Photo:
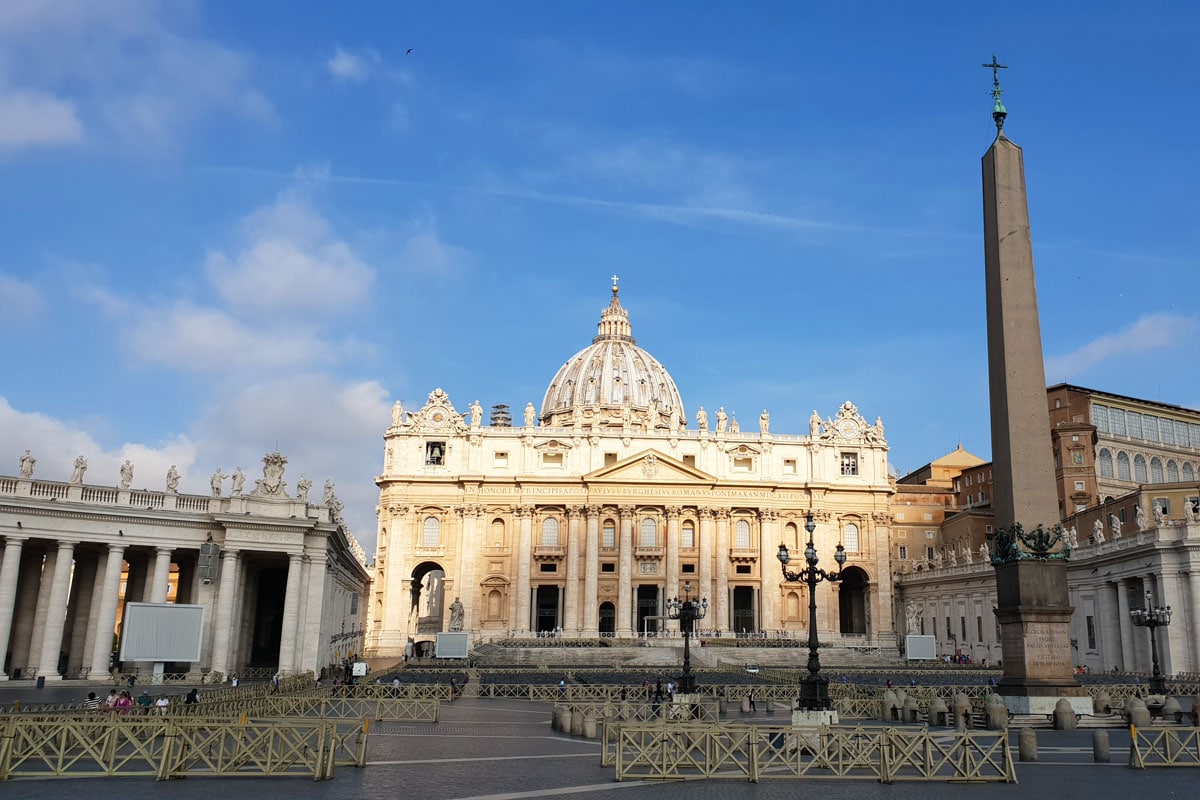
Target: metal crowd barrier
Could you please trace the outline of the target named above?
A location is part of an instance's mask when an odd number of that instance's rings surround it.
[[[0,780],[21,778],[125,776],[150,776],[163,780],[201,775],[273,776],[307,776],[317,780],[332,778],[336,764],[364,766],[369,723],[361,720],[348,724],[322,719],[283,719],[254,721],[202,718],[94,716],[79,718],[21,714],[0,720]]]
[[[1150,767],[1200,767],[1200,728],[1176,728],[1152,729],[1131,727],[1131,745],[1128,765],[1132,768],[1143,769]]]
[[[798,728],[787,725],[708,725],[663,722],[652,724],[621,724],[609,727],[602,739],[602,766],[615,766],[615,780],[743,779],[753,782],[774,778],[870,779],[885,783],[900,781],[987,782],[1016,783],[1016,774],[1005,732],[930,732],[924,729],[840,727]]]

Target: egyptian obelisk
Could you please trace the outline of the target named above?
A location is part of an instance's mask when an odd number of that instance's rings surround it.
[[[991,542],[997,589],[997,619],[1000,625],[1004,675],[997,688],[1012,713],[1052,713],[1059,697],[1066,697],[1084,713],[1092,713],[1075,678],[1071,658],[1069,626],[1072,612],[1068,597],[1066,565],[1069,549],[1062,539],[1055,478],[1022,152],[1002,131],[1007,112],[1002,102],[997,70],[1005,67],[992,59],[993,87],[996,139],[982,158],[987,326],[994,489],[995,533]]]

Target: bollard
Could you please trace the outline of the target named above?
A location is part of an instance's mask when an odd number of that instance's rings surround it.
[[[955,694],[953,701],[953,708],[956,730],[963,731],[971,727],[971,717],[972,707],[970,698],[964,693],[960,692]]]
[[[948,716],[949,712],[945,702],[941,697],[935,697],[930,701],[929,708],[929,725],[945,726],[949,724]]]
[[[1093,713],[1098,714],[1107,714],[1112,712],[1112,700],[1110,695],[1106,690],[1100,689],[1093,698]]]
[[[1128,724],[1138,727],[1148,727],[1151,723],[1151,715],[1145,703],[1142,699],[1132,696],[1126,699],[1125,708],[1126,720]]]
[[[741,705],[741,712],[745,714],[750,712],[750,697],[746,696],[742,698]]]
[[[765,711],[769,714],[774,712],[774,701],[769,698],[765,702]]]
[[[1008,727],[1009,719],[1008,710],[1002,698],[998,695],[993,694],[989,698],[987,706],[987,726],[989,730],[1003,730]]]
[[[1064,698],[1060,698],[1056,703],[1053,714],[1053,725],[1055,730],[1075,730],[1077,727],[1077,720],[1073,709],[1069,701]]]
[[[718,715],[723,715],[727,713],[728,703],[727,698],[723,695],[717,699],[718,711]]]
[[[880,710],[880,717],[881,721],[899,721],[899,707],[896,694],[893,690],[888,689],[883,692]]]
[[[1018,746],[1019,760],[1023,762],[1036,762],[1038,758],[1037,740],[1036,733],[1032,728],[1025,728],[1020,731],[1018,739]]]
[[[597,737],[597,720],[594,712],[588,712],[584,715],[583,724],[583,737],[594,741]]]
[[[1183,713],[1175,696],[1168,696],[1163,705],[1161,711],[1161,716],[1164,721],[1173,721],[1177,723],[1181,722]]]
[[[1200,727],[1200,698],[1194,702],[1192,709],[1192,720],[1193,726]]]
[[[1106,730],[1097,730],[1093,732],[1093,753],[1094,761],[1098,763],[1108,763],[1110,760],[1110,750],[1109,735]]]
[[[918,723],[919,705],[916,699],[912,697],[907,697],[903,706],[903,722]]]
[[[584,714],[583,710],[577,709],[571,714],[570,731],[571,735],[576,736],[583,736]]]

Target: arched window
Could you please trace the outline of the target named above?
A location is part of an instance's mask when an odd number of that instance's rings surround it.
[[[1161,459],[1157,457],[1153,457],[1150,463],[1150,483],[1160,483],[1164,482],[1164,476],[1163,465]]]
[[[1099,454],[1098,462],[1100,477],[1114,478],[1114,467],[1112,453],[1106,448],[1102,448]]]
[[[436,517],[430,516],[424,520],[422,546],[427,547],[438,547],[440,543],[440,525],[439,521]]]
[[[557,518],[546,518],[542,524],[542,547],[557,547],[559,543],[559,524]]]
[[[1182,480],[1189,482],[1195,480],[1195,473],[1191,463],[1185,462],[1182,469]]]
[[[1167,461],[1166,468],[1166,480],[1169,482],[1178,482],[1180,479],[1180,475],[1178,465],[1176,461],[1172,459]]]
[[[737,520],[735,527],[735,547],[741,549],[749,549],[751,545],[750,526],[748,521],[744,520]]]
[[[843,545],[846,551],[851,553],[855,553],[859,552],[859,531],[858,526],[854,523],[850,522],[845,525],[843,531]]]
[[[487,606],[487,614],[489,619],[495,620],[501,618],[501,604],[502,596],[499,590],[494,589],[488,593]]]
[[[787,545],[791,550],[796,551],[800,546],[800,542],[798,536],[798,529],[795,523],[789,522],[784,526],[784,539],[782,543]]]
[[[608,549],[614,549],[616,546],[616,531],[615,522],[611,519],[607,519],[603,521],[601,547]]]
[[[648,517],[643,519],[641,526],[641,547],[657,547],[657,530],[655,520]]]
[[[1147,483],[1148,479],[1147,464],[1145,459],[1141,454],[1134,457],[1134,480],[1140,483]]]
[[[491,542],[493,546],[503,546],[505,543],[505,526],[502,519],[494,519],[491,525]]]
[[[682,537],[681,546],[684,548],[696,548],[695,533],[695,523],[691,521],[685,521],[682,526]]]
[[[1130,460],[1128,454],[1124,452],[1119,452],[1117,458],[1117,475],[1118,479],[1127,481],[1132,480],[1130,464]]]

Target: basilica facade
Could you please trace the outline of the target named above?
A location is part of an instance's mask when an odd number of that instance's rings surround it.
[[[839,542],[849,555],[839,582],[818,585],[819,631],[824,643],[895,647],[889,543],[890,498],[893,493],[882,421],[868,422],[850,401],[823,417],[814,410],[807,432],[774,433],[767,410],[748,431],[723,410],[687,409],[667,369],[637,344],[615,284],[592,343],[568,359],[551,379],[539,410],[529,403],[515,424],[501,411],[485,422],[479,401],[459,406],[441,388],[431,392],[422,408],[408,412],[397,403],[385,436],[384,465],[379,484],[379,529],[366,651],[380,658],[398,656],[450,629],[469,632],[473,643],[532,634],[624,639],[672,630],[665,603],[673,597],[707,598],[711,609],[700,626],[715,635],[807,636],[807,588],[784,580],[777,555],[782,543],[800,560],[807,541],[806,514],[815,518],[814,544],[825,569],[836,569],[832,557]]]

